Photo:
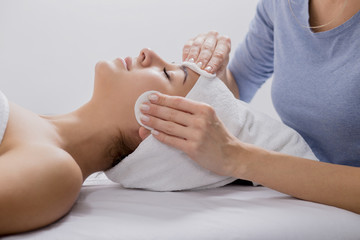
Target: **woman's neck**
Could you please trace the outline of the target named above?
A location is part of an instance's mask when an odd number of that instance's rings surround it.
[[[322,27],[314,28],[313,29],[314,32],[318,32],[327,31],[337,27],[343,24],[348,20],[360,10],[360,1],[356,0],[309,0],[309,13],[310,17],[309,22],[311,27],[323,26]]]
[[[98,171],[102,171],[106,169],[110,166],[111,162],[109,151],[109,147],[112,141],[120,131],[124,131],[128,128],[124,125],[127,123],[121,121],[117,118],[108,114],[100,108],[89,102],[75,111],[65,115],[49,116],[42,116],[53,125],[59,140],[59,147],[63,149],[73,157],[81,169],[82,170],[83,178],[85,179],[91,174]]]

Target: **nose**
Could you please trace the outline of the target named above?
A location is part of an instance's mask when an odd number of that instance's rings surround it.
[[[164,64],[164,61],[152,50],[148,48],[145,48],[141,50],[137,60],[140,65],[144,67],[148,67],[152,65],[160,64]]]

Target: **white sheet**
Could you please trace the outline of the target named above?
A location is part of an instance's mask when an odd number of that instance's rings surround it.
[[[302,201],[264,187],[234,186],[227,186],[220,188],[196,191],[178,192],[155,192],[124,189],[106,179],[101,174],[100,178],[92,178],[86,182],[82,189],[78,200],[70,213],[59,221],[45,228],[32,232],[3,238],[4,240],[27,239],[47,240],[52,239],[147,239],[195,240],[208,239],[220,240],[235,239],[307,239],[325,240],[338,239],[360,239],[360,215],[336,208],[310,202]]]

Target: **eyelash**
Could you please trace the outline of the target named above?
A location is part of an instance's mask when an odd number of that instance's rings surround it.
[[[170,77],[166,70],[165,66],[163,70],[164,72],[164,73],[169,80],[170,80]]]

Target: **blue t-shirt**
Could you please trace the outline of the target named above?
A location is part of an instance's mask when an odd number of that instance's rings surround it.
[[[293,12],[289,8],[288,1],[282,0],[261,0],[258,5],[256,15],[252,22],[245,40],[237,47],[234,58],[230,62],[229,68],[235,78],[239,88],[240,98],[245,101],[250,101],[261,85],[273,75],[272,93],[271,93],[274,106],[283,122],[300,133],[307,142],[320,161],[360,167],[360,11],[342,25],[328,31],[316,33],[300,25],[309,25],[308,0],[291,0]]]

